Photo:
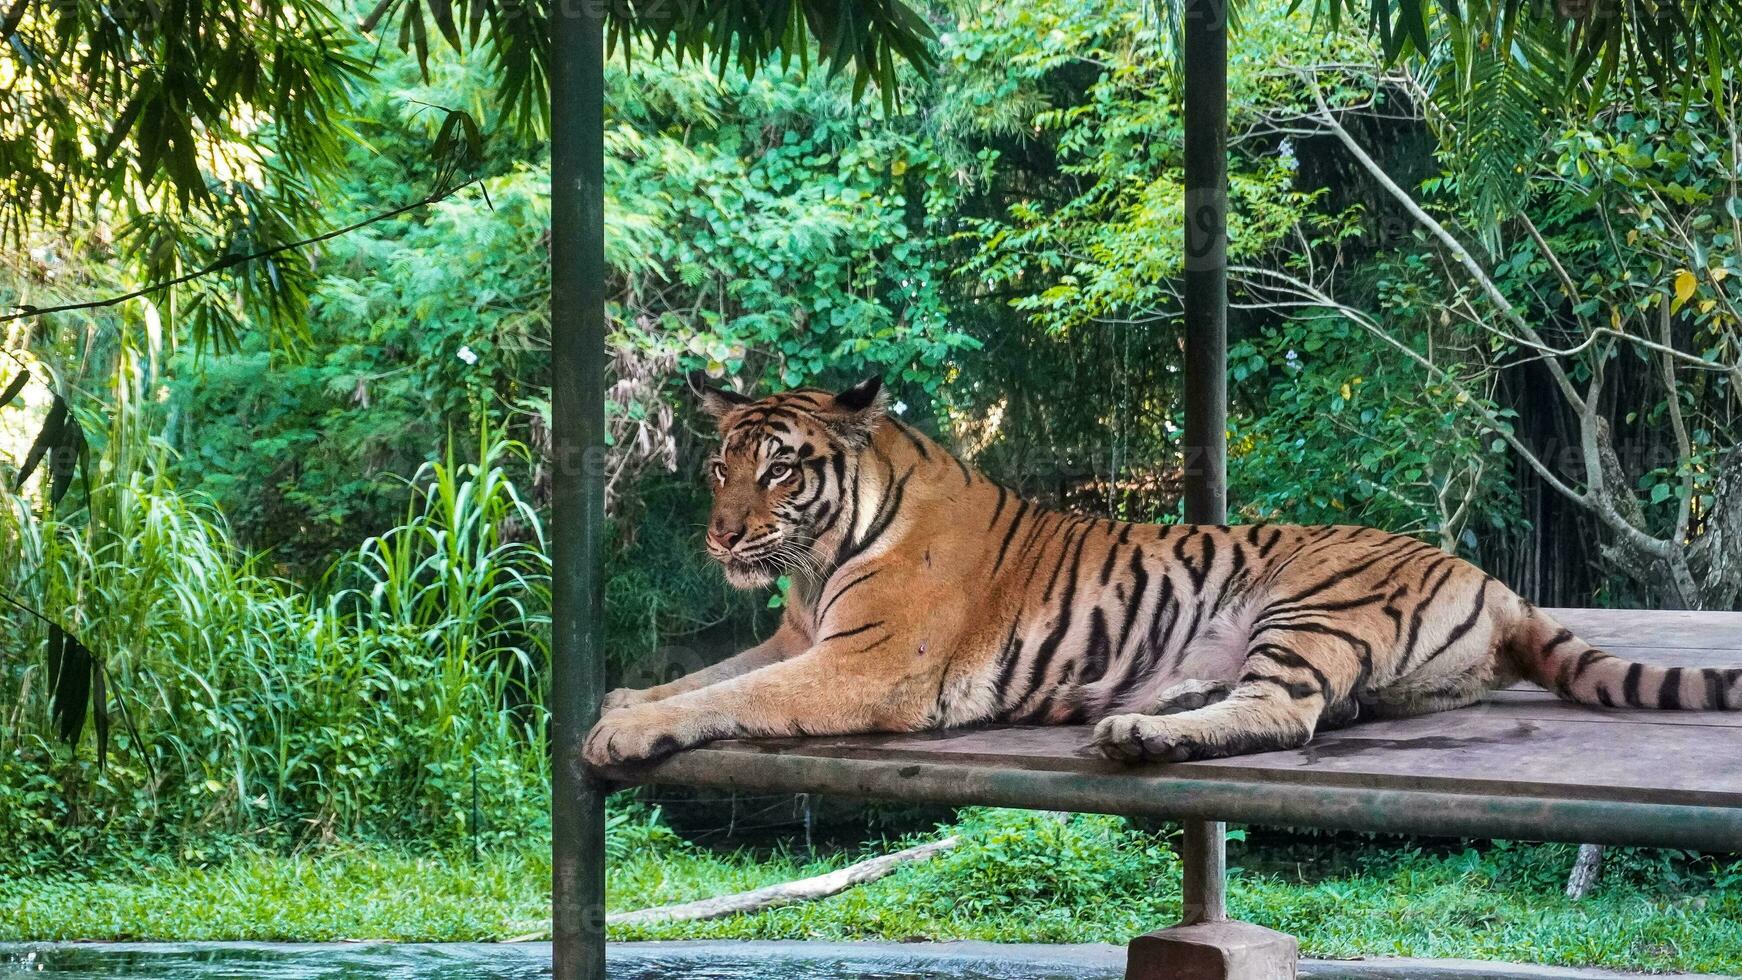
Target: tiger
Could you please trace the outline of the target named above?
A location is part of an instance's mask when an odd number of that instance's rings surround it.
[[[1300,747],[1317,733],[1369,718],[1399,718],[1471,705],[1495,689],[1527,679],[1580,704],[1665,709],[1742,709],[1742,669],[1664,667],[1628,661],[1593,647],[1474,564],[1419,539],[1362,526],[1144,524],[1047,509],[999,485],[893,414],[877,377],[836,392],[807,386],[756,399],[691,376],[701,410],[716,421],[720,439],[706,466],[713,499],[704,545],[732,586],[758,590],[787,577],[785,609],[772,636],[738,655],[657,687],[611,690],[580,752],[586,765],[604,769],[648,762],[721,738],[914,732],[985,724],[1093,726],[1092,743],[1105,757],[1126,762],[1180,762]]]

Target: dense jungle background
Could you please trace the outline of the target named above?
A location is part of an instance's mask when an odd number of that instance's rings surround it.
[[[178,102],[176,62],[130,97],[97,65],[107,33],[91,20],[85,76],[37,73],[74,25],[18,3],[0,73],[0,307],[0,495],[0,907],[3,937],[180,935],[506,937],[537,917],[546,808],[548,150],[536,97],[502,93],[500,49],[444,43],[370,13],[299,0],[282,16],[236,26],[235,58],[200,99]],[[1232,57],[1231,499],[1239,521],[1365,523],[1418,535],[1474,560],[1541,604],[1735,609],[1742,597],[1742,465],[1737,455],[1742,208],[1736,77],[1729,67],[1553,91],[1529,32],[1477,21],[1404,51],[1265,0],[1245,5]],[[700,550],[706,425],[679,380],[695,367],[749,392],[883,376],[900,413],[1009,486],[1050,504],[1146,522],[1179,520],[1181,141],[1176,50],[1165,12],[1135,3],[1012,0],[925,8],[937,67],[867,95],[825,68],[616,54],[607,83],[611,351],[608,628],[613,681],[641,686],[732,652],[772,627],[780,597],[732,593]],[[1167,830],[1093,817],[1061,822],[798,801],[647,798],[614,805],[612,893],[627,907],[778,879],[849,857],[867,841],[958,820],[975,843],[879,899],[719,928],[763,935],[972,935],[1053,939],[1132,935],[1177,904]],[[1607,896],[1557,906],[1567,849],[1252,831],[1239,853],[1249,918],[1288,918],[1311,952],[1450,953],[1655,967],[1741,969],[1742,868],[1734,857],[1630,851],[1612,863]],[[46,311],[201,272],[173,288],[95,308]],[[447,912],[401,908],[391,894],[410,878]],[[345,235],[244,263],[239,256],[355,224]],[[234,96],[246,107],[219,126],[214,103]],[[180,893],[253,897],[177,906]]]

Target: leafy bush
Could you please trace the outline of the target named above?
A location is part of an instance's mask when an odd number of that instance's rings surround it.
[[[969,918],[1030,911],[1038,915],[1100,903],[1147,902],[1157,897],[1157,889],[1177,888],[1179,860],[1163,836],[1137,831],[1122,818],[1090,814],[1066,814],[997,809],[964,810],[955,831],[963,838],[959,846],[908,873],[903,883],[907,902],[936,916]]]

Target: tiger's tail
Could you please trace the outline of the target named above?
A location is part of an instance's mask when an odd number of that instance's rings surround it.
[[[1668,710],[1742,710],[1742,668],[1668,667],[1629,661],[1606,652],[1579,638],[1540,609],[1526,605],[1525,614],[1509,635],[1508,650],[1524,676],[1567,700],[1583,704]]]

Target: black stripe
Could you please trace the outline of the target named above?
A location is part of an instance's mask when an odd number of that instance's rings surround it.
[[[835,602],[839,600],[845,593],[878,573],[881,569],[873,569],[859,576],[840,588],[826,603],[817,617],[817,624],[821,623]]]
[[[1089,684],[1101,680],[1106,674],[1111,658],[1110,644],[1105,613],[1101,606],[1096,606],[1091,615],[1091,627],[1089,640],[1085,653],[1084,665],[1080,679],[1082,684]]]
[[[887,642],[892,638],[893,634],[887,632],[884,636],[872,642],[853,651],[852,654],[857,654],[867,652]]]
[[[1256,620],[1254,625],[1260,625],[1278,620],[1286,616],[1311,616],[1325,613],[1346,611],[1388,601],[1388,597],[1379,595],[1364,595],[1356,598],[1334,602],[1307,604],[1300,604],[1290,608],[1280,608],[1276,606],[1267,606],[1265,615]],[[1396,616],[1401,617],[1400,611]]]
[[[1118,635],[1118,649],[1122,650],[1129,641],[1136,617],[1139,612],[1146,593],[1149,577],[1143,561],[1144,555],[1140,545],[1132,554],[1128,567],[1133,580],[1133,590],[1127,602],[1125,616]]]
[[[1456,627],[1452,631],[1442,644],[1420,661],[1417,666],[1425,666],[1446,652],[1473,629],[1479,621],[1486,608],[1486,591],[1492,579],[1484,578],[1469,616]],[[1401,670],[1407,670],[1412,666],[1407,656]]]
[[[1392,554],[1391,550],[1380,550],[1362,563],[1344,568],[1299,592],[1276,601],[1275,606],[1285,606],[1298,603],[1333,587],[1368,570]],[[1405,539],[1404,545],[1413,544],[1413,540]]]
[[[1072,520],[1064,515],[1039,510],[1038,515],[1018,550],[1018,555],[1026,555],[1035,544],[1043,537],[1050,540],[1064,530],[1074,527]]]
[[[1175,543],[1172,553],[1177,562],[1186,570],[1194,591],[1201,591],[1209,570],[1207,560],[1204,569],[1199,569],[1186,554],[1186,545],[1196,533],[1195,527],[1191,532],[1179,538]],[[1209,535],[1203,535],[1204,540],[1213,560],[1213,544]]]
[[[1163,575],[1158,578],[1158,596],[1141,653],[1133,670],[1133,676],[1147,676],[1150,667],[1164,652],[1179,619],[1179,608],[1176,602],[1173,581],[1169,576]]]
[[[1277,677],[1252,673],[1245,673],[1239,679],[1240,685],[1259,684],[1270,684],[1283,690],[1294,700],[1305,700],[1322,694],[1319,688],[1303,683],[1285,681]]]
[[[998,497],[994,512],[987,526],[987,530],[989,533],[996,524],[998,519],[1007,501],[1008,493],[1002,486],[997,486]]]
[[[834,640],[853,636],[882,625],[884,621],[880,620],[865,624],[855,628],[836,632],[822,638],[820,642],[825,643]]]
[[[1680,710],[1682,706],[1680,688],[1683,675],[1683,667],[1671,667],[1664,674],[1658,694],[1658,708],[1664,710]]]
[[[1353,633],[1326,624],[1302,623],[1284,627],[1268,627],[1252,632],[1254,640],[1261,633],[1274,629],[1325,636],[1340,640],[1347,644],[1355,654],[1360,665],[1359,673],[1349,691],[1359,690],[1371,673],[1373,661],[1373,649],[1369,642]],[[1346,696],[1349,692],[1338,692],[1333,690],[1327,681],[1324,688],[1327,700]]]
[[[1102,587],[1108,586],[1111,578],[1112,571],[1118,555],[1118,547],[1115,543],[1107,548],[1107,556],[1100,571],[1099,582]]]
[[[1231,584],[1240,579],[1246,567],[1247,561],[1245,550],[1237,543],[1231,543],[1232,560],[1227,581]]]
[[[1456,566],[1448,563],[1441,563],[1447,570],[1428,592],[1426,596],[1420,599],[1411,620],[1409,635],[1403,649],[1402,663],[1407,663],[1412,657],[1417,643],[1427,610],[1434,606],[1438,596],[1448,583]],[[1422,581],[1426,583],[1426,574]]]
[[[1022,522],[1029,506],[1028,501],[1021,499],[1017,510],[1013,516],[1000,546],[997,558],[992,571],[994,575],[1001,567],[1016,531]]]
[[[1008,690],[1023,648],[1023,642],[1016,637],[1020,617],[1016,617],[1012,622],[998,660],[998,672],[993,688],[998,704],[1001,709],[1005,706],[1004,694]]]
[[[892,493],[886,494],[873,518],[871,526],[867,528],[865,537],[857,542],[851,542],[844,555],[838,556],[836,565],[843,564],[875,543],[888,529],[901,509],[906,485],[914,471],[910,469],[895,482]]]
[[[1025,702],[1040,686],[1060,644],[1067,634],[1072,623],[1071,617],[1083,547],[1088,537],[1084,535],[1078,539],[1078,544],[1073,558],[1071,571],[1059,603],[1060,613],[1052,630],[1039,648],[1030,664],[1027,689],[1017,705]]]
[[[1594,665],[1608,659],[1614,659],[1610,654],[1595,648],[1591,648],[1582,653],[1573,664],[1571,672],[1571,679],[1575,681],[1579,679]]]
[[[1317,685],[1317,691],[1328,701],[1330,697],[1330,686],[1328,678],[1322,671],[1301,655],[1278,644],[1266,643],[1254,646],[1248,654],[1248,661],[1257,658],[1263,658],[1285,668],[1305,671],[1312,675]]]
[[[820,524],[813,538],[820,538],[832,531],[839,521],[840,516],[845,512],[844,508],[833,507],[833,501],[824,504],[819,515],[825,520]]]
[[[1539,659],[1545,659],[1558,647],[1574,639],[1574,635],[1570,630],[1563,628],[1539,651]]]
[[[1064,539],[1059,550],[1058,557],[1042,597],[1043,602],[1050,602],[1055,588],[1066,561],[1065,553],[1070,551],[1073,535],[1076,539],[1077,545],[1074,555],[1078,564],[1087,538],[1087,533],[1079,533],[1082,528],[1078,525],[1072,525],[1066,530]],[[1072,573],[1073,579],[1069,593],[1074,594],[1075,586],[1076,564],[1073,564]],[[1065,601],[1069,602],[1068,595]]]
[[[930,455],[924,441],[908,426],[898,420],[892,419],[895,423],[897,429],[907,440],[920,455],[924,459],[929,461]]]
[[[1284,536],[1284,532],[1280,529],[1272,528],[1270,537],[1259,548],[1258,554],[1260,558],[1267,558],[1271,552]]]
[[[1719,700],[1717,707],[1720,710],[1733,710],[1737,705],[1729,699],[1729,695],[1733,693],[1738,680],[1742,678],[1742,668],[1730,668],[1722,671],[1724,694]]]
[[[1640,685],[1645,665],[1638,663],[1631,663],[1628,668],[1623,683],[1623,699],[1631,707],[1644,707],[1640,697]]]

